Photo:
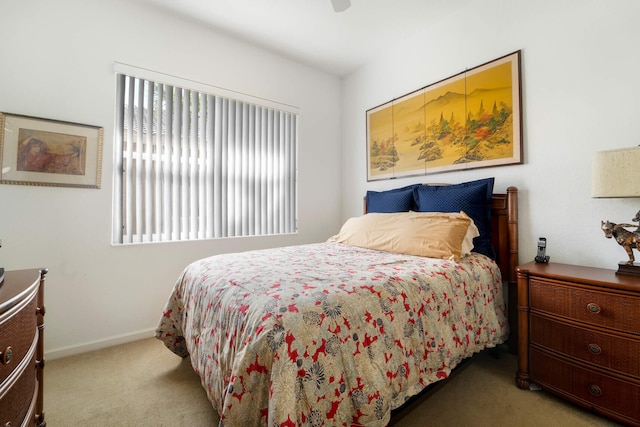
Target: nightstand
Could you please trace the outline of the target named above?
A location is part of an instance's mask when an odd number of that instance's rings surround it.
[[[517,385],[524,390],[534,383],[549,391],[580,405],[627,424],[640,426],[640,277],[619,275],[612,270],[553,263],[545,264],[530,263],[517,267],[518,289],[518,370],[516,376]]]

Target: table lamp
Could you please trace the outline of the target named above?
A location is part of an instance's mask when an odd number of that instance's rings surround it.
[[[640,146],[596,152],[593,157],[592,168],[592,183],[591,196],[595,198],[619,198],[640,197]],[[633,249],[640,250],[640,210],[634,217],[630,214],[628,220],[638,222],[638,224],[622,223],[616,223],[608,221],[601,221],[601,226],[606,238],[614,238],[618,244],[624,248],[628,256],[628,260],[619,262],[617,274],[640,275],[640,264],[636,264]]]

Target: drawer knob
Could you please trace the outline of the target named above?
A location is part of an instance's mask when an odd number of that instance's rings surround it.
[[[9,346],[2,352],[0,352],[0,363],[4,364],[4,365],[8,364],[11,360],[12,358],[13,350],[11,346]]]
[[[602,351],[601,347],[596,344],[591,343],[591,344],[588,345],[588,349],[590,353],[595,354],[600,354]]]
[[[600,313],[601,309],[599,305],[595,303],[588,303],[587,306],[588,310],[593,313]]]
[[[589,386],[589,392],[594,396],[600,396],[602,393],[601,388],[598,386],[594,384],[593,384]]]

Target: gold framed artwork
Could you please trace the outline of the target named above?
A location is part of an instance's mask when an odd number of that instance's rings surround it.
[[[91,188],[100,188],[103,135],[103,128],[80,124],[5,113],[0,113],[0,183],[8,184],[34,185]]]
[[[520,50],[460,73],[371,109],[367,111],[367,180],[371,181],[467,169],[522,163],[522,110],[521,103]]]

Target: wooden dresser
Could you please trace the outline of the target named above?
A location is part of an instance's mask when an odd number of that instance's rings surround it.
[[[533,383],[566,399],[626,424],[640,426],[640,278],[616,274],[615,270],[610,270],[553,263],[545,264],[531,263],[517,267],[518,287],[518,370],[515,378],[519,387],[525,389]]]
[[[47,424],[44,419],[43,402],[43,377],[44,359],[43,355],[44,303],[44,277],[48,270],[28,270],[6,271],[4,280],[0,286],[0,427],[32,426],[43,427]]]

